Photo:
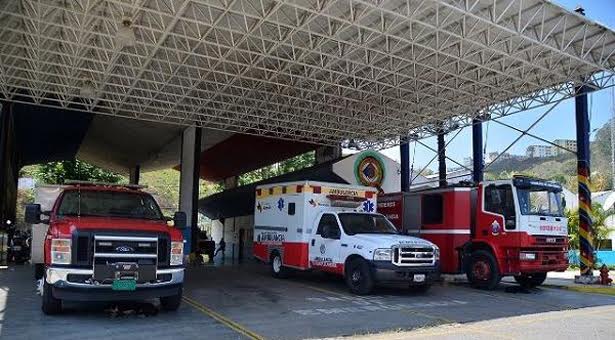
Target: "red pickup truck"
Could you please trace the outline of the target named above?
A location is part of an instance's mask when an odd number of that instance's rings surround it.
[[[184,277],[183,235],[181,230],[186,226],[186,214],[178,211],[173,218],[174,227],[169,226],[171,219],[164,217],[154,198],[137,186],[121,186],[108,184],[76,183],[64,188],[56,200],[51,211],[42,212],[39,204],[26,205],[26,222],[34,224],[46,222],[49,226],[44,242],[44,273],[42,285],[42,309],[45,314],[55,314],[61,312],[63,300],[82,301],[106,301],[160,298],[161,307],[166,310],[176,310],[181,302]]]

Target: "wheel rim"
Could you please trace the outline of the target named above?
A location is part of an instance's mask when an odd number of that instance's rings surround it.
[[[489,264],[484,260],[479,260],[473,263],[472,271],[474,278],[481,281],[488,281],[491,275],[491,269]]]
[[[360,282],[361,278],[361,272],[358,270],[354,270],[351,275],[351,279],[353,283],[354,284],[358,284]]]
[[[274,272],[279,273],[281,269],[282,263],[281,259],[279,256],[275,256],[273,260],[273,268]]]

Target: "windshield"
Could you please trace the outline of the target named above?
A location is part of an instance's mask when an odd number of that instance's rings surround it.
[[[394,226],[382,215],[376,214],[345,213],[337,214],[338,215],[344,230],[347,235],[352,235],[360,233],[396,234],[398,233]]]
[[[60,216],[89,216],[112,217],[139,219],[162,220],[163,217],[158,206],[153,198],[148,194],[124,192],[102,191],[84,191],[72,190],[64,193],[62,201],[57,214]]]
[[[550,190],[543,188],[518,188],[517,192],[521,213],[524,215],[540,215],[563,216],[563,212],[561,200],[561,193],[558,191]]]

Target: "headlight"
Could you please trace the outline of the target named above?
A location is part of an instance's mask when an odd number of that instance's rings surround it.
[[[376,261],[391,261],[392,251],[392,249],[388,248],[390,249],[376,249],[374,252],[373,260]]]
[[[435,260],[439,260],[440,258],[440,251],[439,247],[435,246],[434,247],[433,251],[434,257]]]
[[[71,264],[71,239],[51,239],[51,264]]]
[[[523,261],[523,260],[528,261],[532,261],[536,259],[536,255],[535,253],[521,252],[520,251],[519,258],[519,259]]]
[[[183,250],[184,246],[182,241],[178,241],[180,242],[171,242],[170,259],[170,265],[182,265],[183,263]]]

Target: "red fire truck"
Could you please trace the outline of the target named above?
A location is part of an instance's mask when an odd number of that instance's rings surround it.
[[[441,249],[441,273],[466,273],[471,284],[477,288],[492,289],[496,287],[503,276],[513,276],[517,282],[526,287],[533,287],[543,283],[548,271],[564,271],[568,266],[568,247],[567,220],[562,213],[566,202],[561,197],[562,187],[556,183],[528,177],[516,176],[512,179],[504,180],[484,181],[477,185],[467,184],[413,191],[406,193],[395,193],[379,196],[378,211],[386,216],[403,233],[419,236],[436,244]]]

